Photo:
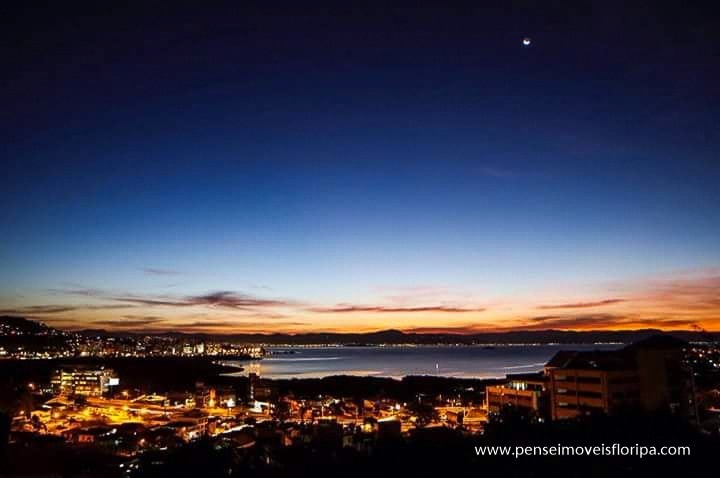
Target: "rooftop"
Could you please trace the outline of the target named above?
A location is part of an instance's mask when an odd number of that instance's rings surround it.
[[[523,373],[507,374],[505,378],[509,381],[514,381],[537,382],[547,382],[547,376],[542,372],[531,372],[529,373]]]
[[[593,369],[600,370],[624,370],[634,368],[634,361],[631,355],[624,353],[624,349],[620,351],[558,351],[546,365],[546,367],[570,369],[576,369],[589,370]]]
[[[546,363],[545,367],[550,368],[616,370],[632,369],[635,365],[635,353],[639,350],[665,350],[682,349],[688,343],[669,334],[656,334],[626,346],[620,350],[608,351],[595,350],[591,351],[577,351],[563,350],[559,351]],[[507,378],[513,379],[512,375]]]

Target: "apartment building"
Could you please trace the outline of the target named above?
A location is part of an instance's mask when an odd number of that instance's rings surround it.
[[[537,417],[555,420],[570,419],[585,415],[599,414],[614,415],[628,412],[643,413],[668,413],[685,417],[693,421],[697,419],[692,371],[686,363],[684,350],[686,343],[669,335],[656,335],[614,351],[560,351],[545,365],[543,373],[508,375],[506,384],[486,387],[486,405],[489,413],[498,413],[507,405],[535,413]]]
[[[108,392],[112,387],[119,385],[119,380],[116,374],[112,369],[77,366],[71,366],[69,367],[61,367],[54,372],[51,379],[51,386],[55,394],[93,396],[101,396]]]
[[[534,414],[541,419],[549,418],[549,377],[542,373],[529,373],[527,374],[512,374],[507,376],[507,383],[486,387],[486,406],[489,413],[499,413],[505,406],[510,405]]]

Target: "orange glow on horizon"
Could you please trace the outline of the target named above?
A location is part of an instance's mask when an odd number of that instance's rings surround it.
[[[228,292],[216,292],[197,296],[159,297],[132,295],[122,297],[93,290],[93,294],[67,292],[59,301],[56,295],[1,304],[1,314],[25,316],[59,328],[159,332],[174,331],[224,334],[239,333],[292,333],[322,332],[361,333],[392,329],[421,333],[450,333],[465,334],[522,330],[627,330],[651,328],[665,330],[690,330],[698,326],[710,331],[720,331],[720,270],[710,269],[694,273],[597,287],[593,295],[545,293],[543,297],[530,297],[484,299],[454,296],[443,289],[428,295],[426,290],[404,296],[380,297],[375,302],[320,304],[311,301],[260,298]]]

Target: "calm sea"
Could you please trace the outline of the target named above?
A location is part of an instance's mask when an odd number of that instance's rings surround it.
[[[280,379],[291,378],[319,378],[332,375],[374,376],[400,378],[407,375],[433,375],[453,377],[478,378],[502,377],[509,373],[522,373],[542,370],[544,364],[559,350],[610,350],[619,348],[623,345],[596,344],[589,345],[498,346],[494,348],[486,348],[479,346],[451,347],[434,346],[420,347],[328,347],[306,348],[270,348],[271,355],[260,361],[236,362],[245,369],[237,374],[245,375],[250,372],[255,372],[264,377]]]

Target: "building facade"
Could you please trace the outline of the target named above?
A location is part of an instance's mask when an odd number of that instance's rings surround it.
[[[97,397],[102,396],[110,391],[111,387],[115,386],[119,384],[119,380],[115,372],[111,369],[102,368],[76,367],[63,367],[56,370],[53,374],[51,381],[53,392],[57,395],[70,395],[93,396]]]
[[[686,343],[669,335],[656,335],[640,341],[615,351],[558,352],[545,367],[545,374],[549,377],[551,419],[563,419],[598,413],[613,415],[629,411],[644,413],[666,413],[682,416],[694,421],[696,417],[692,371],[685,361],[684,350]]]
[[[490,386],[486,387],[486,406],[488,413],[495,414],[500,413],[505,406],[512,406],[533,414],[540,419],[548,418],[549,408],[548,377],[543,374],[532,373],[534,374],[520,374],[508,375],[506,384]]]
[[[594,353],[588,354],[580,353],[561,367],[553,367],[548,369],[551,410],[551,419],[556,420],[598,413],[613,415],[623,410],[640,409],[640,385],[638,372],[622,360],[614,360],[618,357],[611,355],[599,357]]]
[[[686,343],[669,335],[656,335],[614,351],[558,351],[545,366],[543,374],[530,374],[508,375],[505,384],[486,387],[486,406],[489,414],[497,414],[505,407],[510,406],[533,414],[541,419],[546,417],[553,420],[570,419],[593,414],[615,415],[627,412],[642,413],[665,413],[684,417],[692,421],[698,420],[694,396],[693,374],[685,359],[685,350]]]

